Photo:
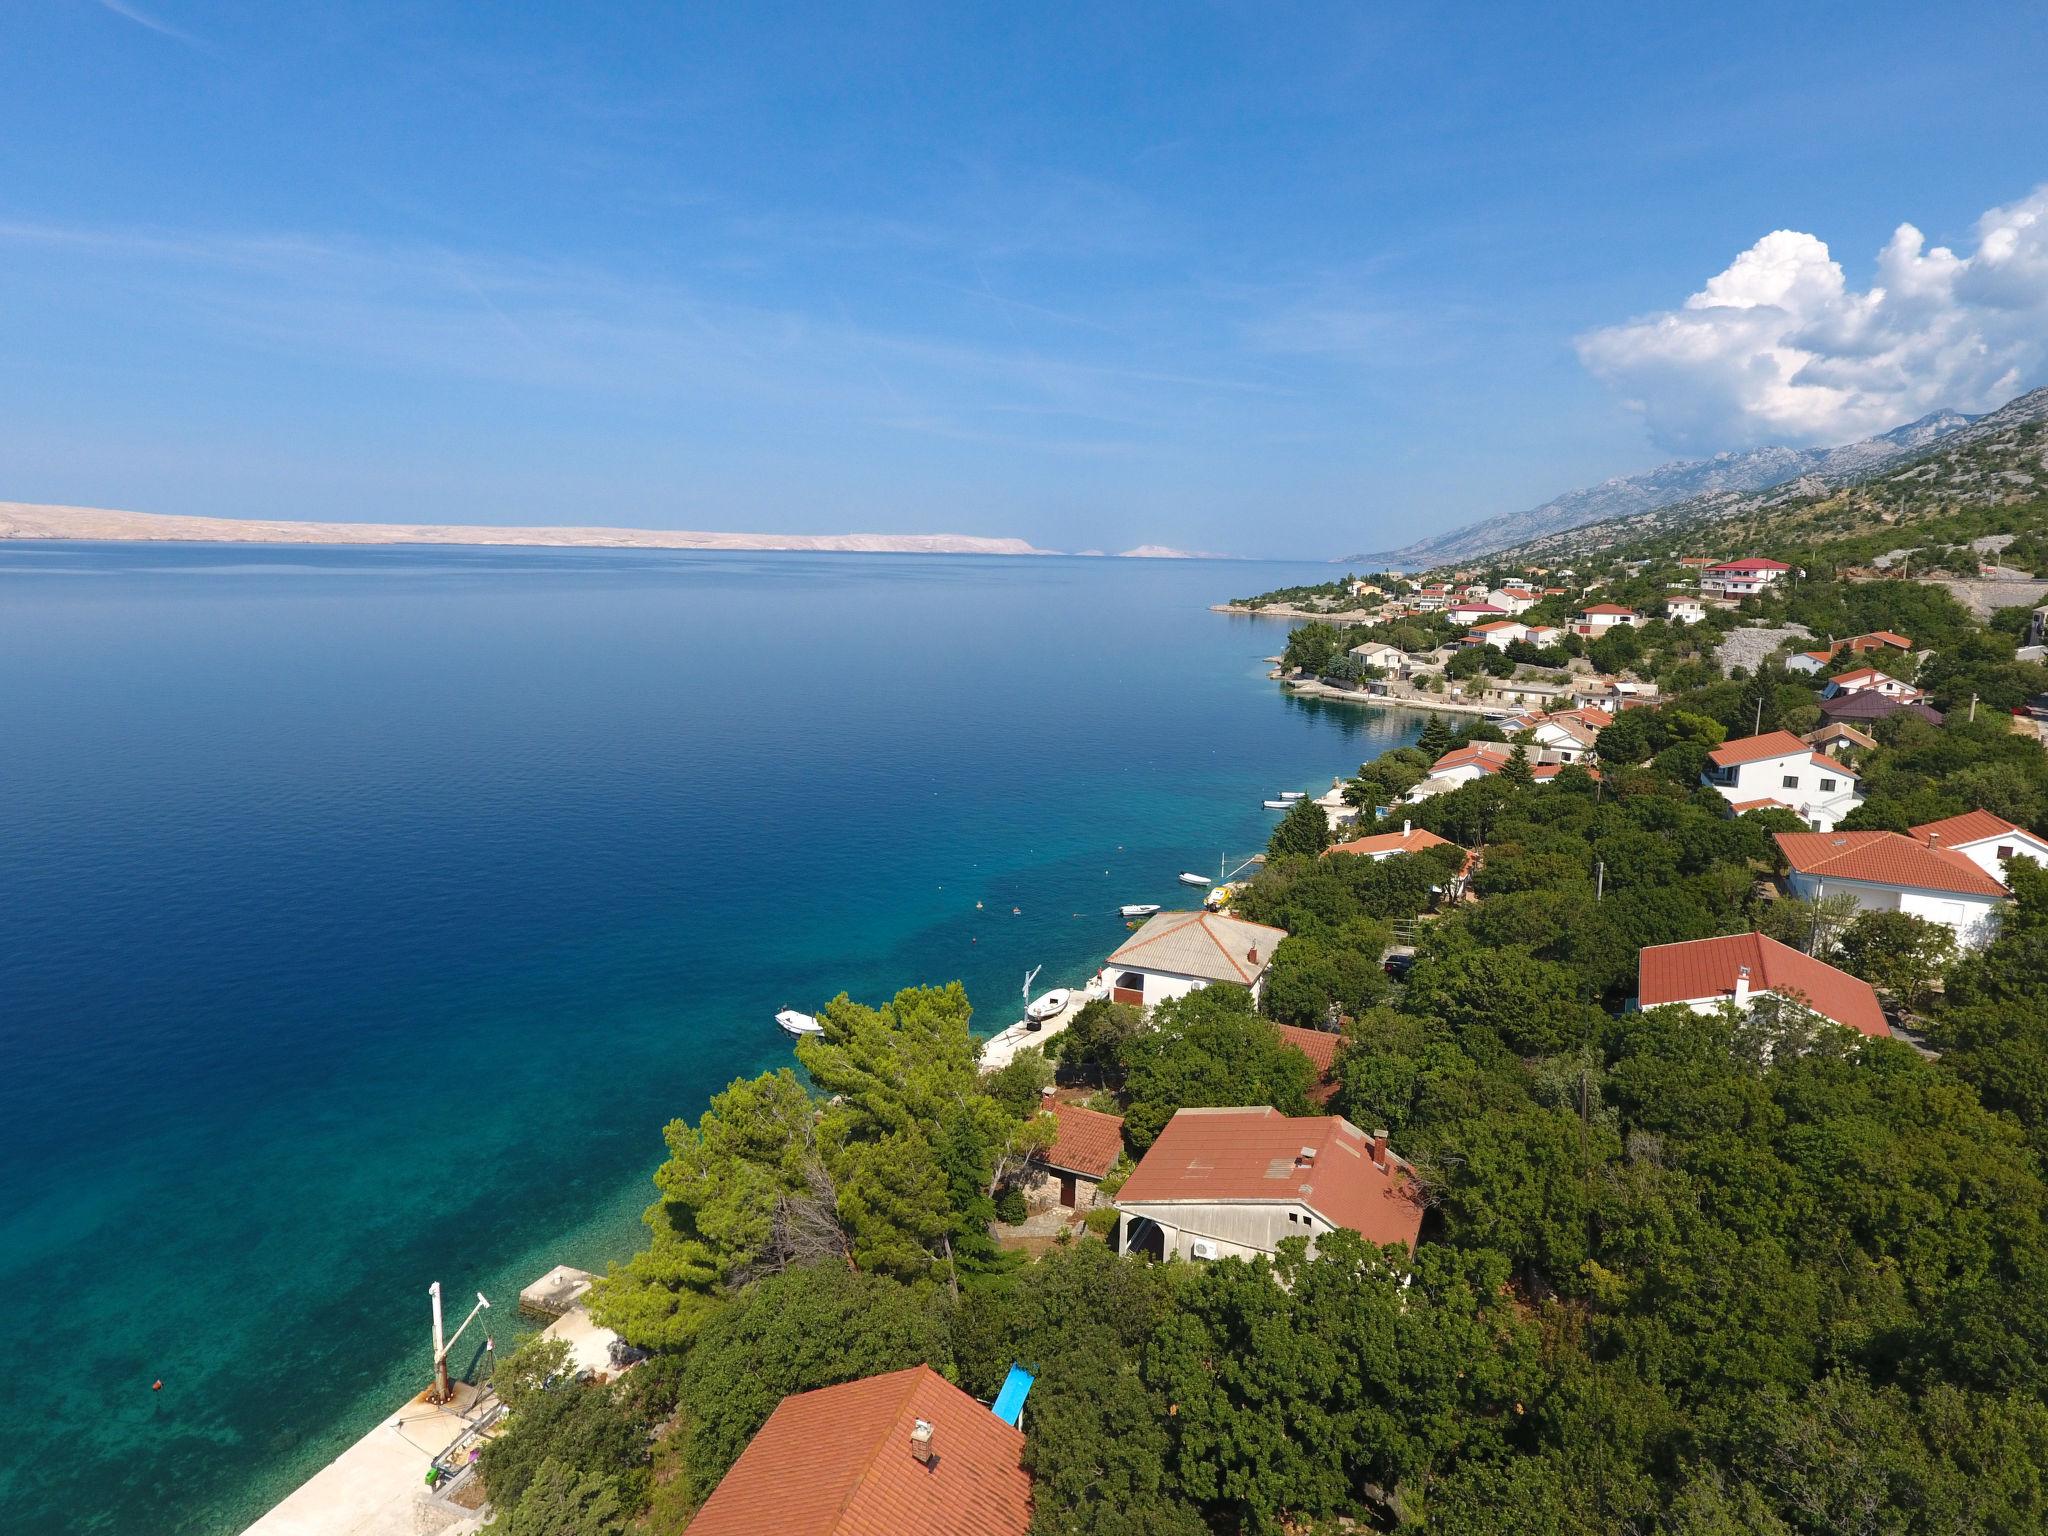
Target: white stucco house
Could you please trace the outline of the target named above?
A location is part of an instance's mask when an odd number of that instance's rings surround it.
[[[1672,594],[1667,596],[1665,604],[1667,616],[1670,621],[1689,624],[1699,623],[1704,619],[1706,611],[1704,602],[1700,598],[1689,595]]]
[[[2048,840],[1988,811],[1979,810],[1910,828],[1910,835],[1930,848],[1946,849],[1962,855],[2002,884],[2006,883],[2005,865],[2014,857],[2026,856],[2048,868]]]
[[[1822,697],[1830,699],[1863,692],[1873,692],[1884,697],[1909,701],[1917,700],[1923,697],[1922,691],[1877,669],[1867,667],[1841,674],[1828,680],[1822,687]]]
[[[1996,935],[1999,909],[2010,896],[2007,887],[1964,853],[1889,831],[1777,833],[1776,840],[1788,863],[1787,883],[1793,895],[1808,901],[1847,894],[1864,911],[1898,911],[1948,926],[1964,947],[1980,947]]]
[[[1776,582],[1791,571],[1790,565],[1771,560],[1754,557],[1712,565],[1701,574],[1700,583],[1703,591],[1738,599],[1758,593]]]
[[[1573,633],[1585,638],[1597,638],[1615,627],[1633,627],[1642,623],[1642,616],[1634,610],[1616,604],[1595,604],[1582,609],[1570,626]]]
[[[1855,772],[1837,760],[1816,752],[1807,742],[1784,730],[1733,740],[1712,751],[1700,782],[1724,796],[1735,814],[1775,805],[1791,810],[1817,832],[1828,832],[1863,801]]]
[[[1312,1253],[1317,1238],[1336,1228],[1349,1228],[1374,1243],[1415,1248],[1424,1210],[1411,1166],[1390,1151],[1384,1131],[1367,1135],[1337,1115],[1292,1118],[1263,1107],[1179,1109],[1117,1193],[1116,1251],[1200,1261],[1271,1256],[1285,1237],[1306,1236]]]
[[[1368,642],[1351,648],[1346,653],[1354,661],[1398,676],[1409,659],[1399,647],[1381,642]]]
[[[1242,920],[1220,912],[1161,912],[1148,918],[1105,962],[1112,1000],[1148,1008],[1218,982],[1248,987],[1257,1001],[1275,947],[1288,936],[1285,930]]]
[[[1754,932],[1646,947],[1639,951],[1638,1006],[1645,1008],[1676,1004],[1707,1015],[1729,1004],[1745,1012],[1766,996],[1794,1000],[1824,1017],[1867,1036],[1886,1039],[1891,1032],[1871,984],[1764,935]]]

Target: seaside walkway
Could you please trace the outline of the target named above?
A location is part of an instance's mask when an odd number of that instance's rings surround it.
[[[985,1042],[980,1057],[980,1066],[983,1071],[994,1071],[1008,1066],[1023,1049],[1039,1046],[1063,1031],[1086,1004],[1097,997],[1106,995],[1106,990],[1098,989],[1099,978],[1094,978],[1084,987],[1073,990],[1067,1007],[1041,1024],[1036,1030],[1030,1028],[1027,1020],[1019,1020]]]
[[[479,1515],[436,1497],[425,1481],[428,1470],[496,1401],[488,1392],[461,1382],[450,1405],[434,1405],[416,1397],[403,1405],[249,1527],[242,1536],[466,1536],[482,1528]],[[568,1340],[576,1369],[610,1372],[610,1348],[618,1335],[595,1324],[578,1300],[544,1331],[547,1336]]]

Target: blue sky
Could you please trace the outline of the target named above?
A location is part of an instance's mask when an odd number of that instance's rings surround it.
[[[2035,6],[1723,5],[1714,8],[1334,5],[223,5],[184,0],[44,0],[11,11],[0,85],[0,498],[246,516],[1014,534],[1063,549],[1160,543],[1246,554],[1325,556],[1402,541],[1677,455],[1770,440],[1825,441],[2042,382],[2048,321],[2048,14]]]

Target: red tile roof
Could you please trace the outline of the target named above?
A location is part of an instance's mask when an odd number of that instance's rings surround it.
[[[1790,756],[1811,757],[1809,745],[1788,731],[1778,730],[1731,741],[1709,753],[1709,761],[1717,766],[1726,767]]]
[[[1342,1044],[1342,1036],[1336,1033],[1288,1025],[1276,1025],[1284,1040],[1307,1056],[1322,1078],[1328,1078],[1334,1068],[1339,1048]]]
[[[1463,766],[1477,766],[1484,772],[1494,772],[1511,757],[1512,748],[1505,744],[1487,741],[1476,741],[1445,754],[1432,765],[1431,774],[1440,774]]]
[[[1903,650],[1909,650],[1913,647],[1910,638],[1894,632],[1884,631],[1873,631],[1854,638],[1848,643],[1853,647],[1857,647],[1860,641],[1869,640],[1881,642]]]
[[[1405,832],[1394,832],[1371,835],[1332,845],[1324,850],[1324,855],[1337,854],[1364,855],[1396,854],[1440,846],[1450,846],[1450,841],[1422,828],[1411,828]]]
[[[1270,1107],[1178,1110],[1117,1195],[1117,1205],[1175,1203],[1270,1203],[1303,1205],[1334,1226],[1350,1227],[1374,1243],[1401,1243],[1413,1251],[1424,1212],[1408,1165],[1389,1152],[1384,1167],[1372,1161],[1369,1137],[1339,1116],[1288,1118]]]
[[[1929,847],[1909,837],[1887,831],[1840,831],[1774,834],[1792,869],[1803,874],[1891,886],[1938,890],[1979,896],[2006,897],[2007,889],[1959,852]]]
[[[687,1536],[988,1536],[1024,1536],[1031,1519],[1031,1481],[1020,1465],[1025,1436],[928,1367],[923,1365],[784,1398],[687,1527]],[[912,1456],[910,1435],[918,1418],[932,1424],[934,1457],[928,1465]]]
[[[1752,557],[1735,561],[1727,562],[1709,567],[1710,571],[1719,572],[1758,572],[1769,570],[1784,572],[1791,569],[1790,565],[1767,559]]]
[[[1596,614],[1636,616],[1635,611],[1627,607],[1610,604],[1600,604],[1587,607],[1581,610],[1582,615],[1591,615]]]
[[[2032,837],[2037,842],[2043,841],[2019,825],[1980,808],[1957,816],[1914,826],[1910,829],[1911,837],[1924,844],[1948,848],[2014,834]]]
[[[1048,1166],[1098,1179],[1106,1175],[1122,1153],[1122,1118],[1078,1105],[1054,1102],[1051,1111],[1058,1121],[1058,1139],[1039,1159]]]
[[[1760,934],[1751,933],[1643,948],[1639,954],[1639,1002],[1646,1008],[1668,1003],[1732,999],[1739,970],[1747,966],[1751,991],[1795,998],[1822,1015],[1868,1036],[1885,1037],[1890,1034],[1874,991],[1868,983]]]

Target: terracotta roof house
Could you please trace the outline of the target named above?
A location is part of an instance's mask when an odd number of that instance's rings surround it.
[[[1887,697],[1910,702],[1924,697],[1920,690],[1875,668],[1865,667],[1835,676],[1823,684],[1822,697],[1828,699],[1868,691],[1874,691]]]
[[[1935,725],[1943,723],[1944,715],[1918,699],[1910,700],[1889,696],[1874,689],[1823,698],[1819,706],[1823,717],[1826,721],[1859,723],[1884,719],[1903,711]]]
[[[1249,987],[1256,1002],[1275,947],[1288,936],[1285,930],[1242,920],[1220,912],[1161,912],[1147,919],[1107,960],[1114,1000],[1147,1007],[1218,982]]]
[[[1326,1105],[1334,1095],[1338,1086],[1335,1076],[1336,1059],[1343,1041],[1341,1034],[1329,1031],[1279,1024],[1277,1028],[1283,1040],[1307,1056],[1317,1073],[1317,1081],[1308,1094],[1310,1101],[1319,1107]]]
[[[1025,1436],[926,1365],[784,1397],[685,1530],[687,1536],[989,1536],[1025,1536],[1031,1520],[1031,1484],[1020,1463]]]
[[[1117,1195],[1117,1251],[1204,1260],[1273,1254],[1281,1240],[1291,1236],[1317,1237],[1334,1228],[1350,1228],[1376,1244],[1399,1243],[1413,1252],[1424,1213],[1411,1167],[1388,1149],[1384,1132],[1368,1136],[1339,1116],[1290,1118],[1269,1107],[1179,1110],[1168,1123]]]
[[[1370,835],[1331,845],[1322,852],[1324,856],[1343,854],[1380,860],[1404,853],[1413,852],[1432,847],[1453,846],[1449,841],[1425,829],[1415,828],[1405,820],[1401,831]]]
[[[1044,1112],[1057,1120],[1057,1140],[1034,1160],[1041,1172],[1026,1191],[1028,1201],[1039,1208],[1056,1203],[1063,1208],[1086,1211],[1097,1203],[1097,1186],[1115,1165],[1123,1150],[1122,1117],[1055,1100],[1049,1087]]]
[[[1752,557],[1713,565],[1703,571],[1700,579],[1701,591],[1719,593],[1733,599],[1755,594],[1772,584],[1792,569],[1789,565],[1771,560]]]
[[[1766,936],[1752,933],[1646,947],[1639,952],[1638,1003],[1645,1008],[1678,1003],[1705,1014],[1728,1002],[1745,1011],[1759,998],[1770,996],[1795,999],[1825,1017],[1868,1036],[1887,1037],[1890,1033],[1874,990],[1864,981]]]
[[[1855,772],[1834,759],[1813,751],[1807,741],[1780,730],[1730,741],[1708,753],[1708,768],[1701,774],[1701,784],[1723,795],[1735,815],[1776,803],[1792,810],[1817,831],[1829,831],[1863,801]]]
[[[2048,839],[1981,808],[1961,815],[1911,827],[1910,836],[1927,846],[1961,854],[2003,885],[2005,881],[2004,865],[2013,857],[2026,856],[2048,867]]]
[[[1863,654],[1889,649],[1910,653],[1912,643],[1909,637],[1887,631],[1875,631],[1831,643],[1826,648],[1803,652],[1789,658],[1786,664],[1788,670],[1810,674],[1819,672],[1845,650],[1853,654]]]
[[[2005,885],[1964,853],[1888,831],[1778,833],[1774,838],[1789,864],[1788,885],[1794,895],[1809,901],[1832,895],[1850,895],[1862,911],[1899,911],[1950,927],[1961,944],[1974,947],[1988,942],[1995,935],[1998,909],[2010,894]]]
[[[1634,627],[1642,622],[1642,616],[1632,609],[1614,604],[1596,604],[1584,608],[1570,626],[1571,632],[1582,637],[1597,637],[1614,626]]]
[[[1449,617],[1455,622],[1470,623],[1508,618],[1508,610],[1484,601],[1465,599],[1451,603],[1446,610]]]

